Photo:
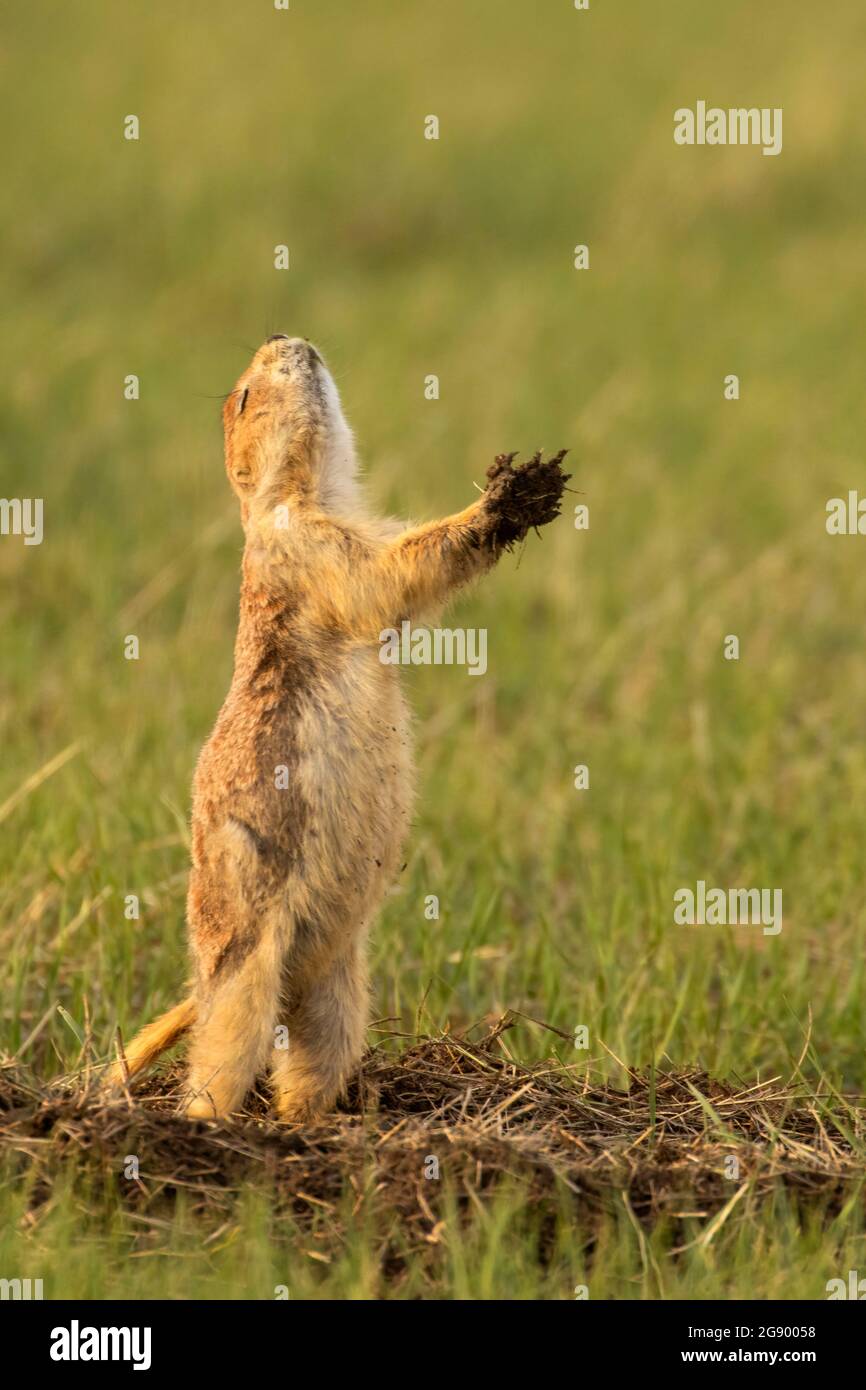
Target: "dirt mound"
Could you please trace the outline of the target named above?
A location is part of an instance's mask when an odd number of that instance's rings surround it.
[[[340,1111],[319,1124],[289,1128],[269,1120],[263,1096],[254,1095],[244,1113],[228,1123],[189,1122],[175,1110],[182,1073],[177,1062],[147,1078],[132,1096],[108,1103],[98,1090],[96,1068],[45,1088],[10,1061],[0,1066],[0,1146],[35,1173],[35,1201],[65,1160],[115,1178],[130,1202],[152,1210],[184,1188],[203,1202],[225,1202],[252,1179],[264,1180],[300,1216],[322,1206],[333,1211],[354,1191],[355,1208],[370,1202],[396,1212],[418,1237],[435,1240],[438,1196],[447,1185],[461,1200],[482,1197],[506,1174],[523,1183],[527,1202],[542,1202],[564,1184],[584,1218],[613,1201],[625,1202],[634,1220],[717,1215],[704,1232],[715,1232],[746,1193],[761,1197],[780,1183],[801,1199],[838,1207],[861,1177],[865,1110],[771,1081],[738,1089],[695,1072],[632,1073],[628,1090],[589,1084],[559,1059],[524,1067],[511,1058],[504,1035],[516,1022],[506,1017],[479,1039],[448,1034],[413,1039],[399,1052],[392,1035],[368,1053]],[[139,1178],[123,1177],[128,1154],[139,1158]]]

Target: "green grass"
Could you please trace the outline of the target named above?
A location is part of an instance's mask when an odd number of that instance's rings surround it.
[[[862,1263],[862,1242],[853,1233],[851,1220],[835,1221],[818,1212],[804,1222],[782,1199],[757,1211],[748,1208],[708,1251],[694,1245],[671,1260],[671,1230],[663,1225],[641,1239],[624,1207],[612,1212],[593,1239],[573,1223],[564,1198],[554,1239],[523,1206],[521,1191],[506,1187],[461,1230],[455,1203],[444,1203],[450,1233],[433,1262],[415,1246],[397,1292],[379,1263],[387,1241],[402,1253],[401,1233],[396,1226],[349,1225],[336,1256],[323,1254],[330,1246],[327,1222],[304,1230],[273,1216],[267,1193],[256,1190],[243,1194],[229,1220],[192,1213],[182,1199],[166,1221],[139,1221],[123,1210],[110,1193],[59,1185],[35,1228],[23,1241],[12,1223],[26,1221],[26,1202],[3,1193],[1,1202],[0,1261],[18,1277],[42,1278],[45,1297],[157,1299],[339,1299],[404,1298],[479,1300],[583,1299],[588,1288],[590,1299],[789,1299],[794,1286],[800,1298],[826,1299],[826,1283]],[[693,1243],[701,1223],[692,1222]]]
[[[447,667],[406,673],[416,713],[421,794],[406,869],[374,933],[375,1012],[435,1029],[516,1007],[565,1029],[590,1028],[589,1070],[623,1080],[618,1065],[699,1065],[724,1078],[789,1077],[810,1035],[804,1077],[863,1094],[865,702],[863,539],[825,534],[825,501],[864,483],[862,184],[862,6],[731,2],[717,12],[680,0],[665,5],[461,4],[293,2],[289,13],[216,1],[60,8],[35,0],[9,20],[0,87],[4,147],[0,408],[5,426],[0,495],[45,498],[45,543],[0,537],[0,804],[61,750],[81,741],[78,753],[3,818],[0,854],[2,1044],[13,1053],[51,1011],[23,1059],[46,1077],[73,1065],[80,1046],[56,1004],[103,1046],[179,997],[185,969],[183,913],[190,772],[229,681],[241,538],[222,469],[218,399],[270,331],[309,334],[329,357],[381,505],[420,518],[464,506],[497,451],[566,445],[591,529],[575,532],[566,516],[460,603],[460,622],[488,628],[488,675],[479,680]],[[862,1263],[862,1210],[812,1224],[789,1210],[780,1202],[736,1211],[709,1253],[672,1256],[673,1235],[610,1216],[591,1246],[563,1214],[551,1258],[541,1261],[530,1218],[504,1200],[450,1235],[435,1285],[410,1272],[399,1292],[448,1297],[565,1297],[585,1277],[594,1297],[821,1296],[825,1281]],[[70,1181],[36,1225],[4,1222],[1,1272],[50,1276],[53,1296],[270,1296],[272,1284],[291,1282],[293,1296],[364,1297],[384,1292],[375,1232],[356,1232],[336,1265],[289,1253],[311,1243],[269,1220],[266,1199],[252,1192],[215,1240],[181,1207],[163,1231],[139,1231],[108,1194],[81,1194]],[[675,147],[673,110],[697,101],[784,107],[784,152]],[[701,877],[713,885],[781,887],[784,930],[673,927],[672,893]],[[27,1201],[11,1178],[1,1196],[11,1215]],[[574,244],[590,244],[590,271],[572,269]],[[291,270],[273,270],[273,246],[290,245]],[[140,142],[122,140],[126,114],[141,117]],[[590,790],[573,790],[574,764],[589,764]],[[126,374],[141,376],[141,400],[123,400]],[[727,373],[740,375],[740,401],[722,399]],[[141,897],[141,921],[124,919],[124,895]],[[740,636],[740,661],[722,659],[727,633]],[[440,375],[441,400],[424,400],[426,374]],[[422,139],[428,113],[442,122],[439,142]],[[123,659],[127,633],[140,637],[140,661]],[[424,919],[426,894],[441,898],[439,922]],[[527,1059],[547,1044],[524,1033]]]

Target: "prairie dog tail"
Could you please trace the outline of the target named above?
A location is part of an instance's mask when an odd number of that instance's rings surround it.
[[[125,1049],[126,1070],[130,1080],[188,1031],[196,1019],[196,1006],[194,997],[190,995],[180,1003],[143,1028]],[[109,1067],[105,1075],[105,1085],[110,1086],[123,1086],[125,1078],[124,1068],[119,1060]]]

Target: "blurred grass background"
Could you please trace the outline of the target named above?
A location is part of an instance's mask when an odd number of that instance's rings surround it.
[[[852,0],[824,12],[805,2],[712,7],[545,3],[293,0],[290,11],[199,0],[61,8],[38,0],[8,16],[0,69],[4,146],[0,496],[45,498],[45,543],[0,538],[2,643],[0,807],[49,759],[80,740],[79,753],[2,816],[2,1042],[11,1053],[50,1015],[23,1058],[47,1076],[74,1064],[79,1046],[57,1003],[107,1051],[117,1021],[126,1034],[179,997],[185,970],[183,919],[190,773],[229,682],[242,538],[223,473],[218,400],[269,332],[309,335],[326,353],[381,506],[420,519],[463,507],[497,451],[568,445],[577,501],[590,505],[590,531],[575,531],[567,515],[462,601],[451,620],[488,629],[488,674],[481,680],[449,667],[406,672],[417,716],[421,795],[406,868],[373,936],[375,1012],[428,1028],[464,1024],[514,1006],[567,1030],[587,1024],[592,1048],[561,1055],[622,1081],[608,1048],[627,1066],[699,1064],[724,1077],[789,1076],[811,1026],[807,1074],[865,1090],[862,806],[866,798],[863,539],[826,535],[825,501],[863,486],[864,130],[860,114],[866,12]],[[784,152],[766,159],[757,148],[677,148],[672,139],[674,109],[696,103],[784,108]],[[783,889],[784,930],[673,927],[672,893],[696,882]],[[700,1298],[745,1278],[735,1257],[687,1289]],[[122,1297],[133,1275],[123,1261],[101,1287]],[[545,1034],[526,1031],[518,1044],[527,1057],[550,1048]],[[721,657],[727,633],[740,636],[740,662]],[[128,893],[142,898],[141,922],[123,918]],[[573,790],[576,763],[590,766],[590,790]],[[590,270],[573,269],[575,244],[589,244]],[[127,114],[141,118],[140,141],[122,139]],[[141,660],[124,660],[125,634],[139,636]],[[141,377],[140,401],[123,399],[127,374]],[[723,399],[726,374],[740,376],[741,399]],[[290,270],[272,267],[278,243],[290,246]],[[440,376],[440,400],[424,399],[424,377]],[[440,921],[424,919],[426,895],[440,897]],[[439,116],[440,140],[423,139],[426,115]],[[452,1268],[442,1288],[469,1297]],[[554,1296],[528,1276],[527,1296]],[[808,1296],[807,1273],[787,1291]]]

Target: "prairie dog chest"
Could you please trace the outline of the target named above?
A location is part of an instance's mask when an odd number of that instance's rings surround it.
[[[302,702],[296,730],[296,773],[299,792],[309,812],[308,835],[342,851],[351,861],[359,858],[380,869],[393,870],[408,826],[413,790],[412,750],[408,712],[395,670],[381,665],[377,650],[359,646],[350,651]]]
[[[347,799],[368,794],[395,794],[401,782],[410,782],[412,761],[408,710],[395,671],[380,664],[377,651],[359,645],[348,652],[331,670],[322,675],[301,705],[296,732],[299,777],[312,789],[315,784]]]

